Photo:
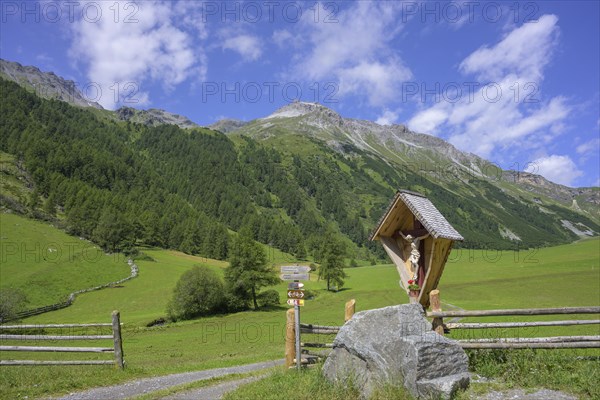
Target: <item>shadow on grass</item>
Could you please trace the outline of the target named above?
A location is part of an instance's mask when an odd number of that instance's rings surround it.
[[[329,292],[334,293],[338,293],[350,290],[352,290],[352,288],[350,287],[343,287],[343,288],[337,290],[331,289],[332,290],[323,289],[319,290],[326,293]]]
[[[281,311],[285,311],[290,308],[288,307],[290,306],[276,305],[271,305],[267,306],[260,307],[256,310],[252,309],[250,311],[262,312]]]

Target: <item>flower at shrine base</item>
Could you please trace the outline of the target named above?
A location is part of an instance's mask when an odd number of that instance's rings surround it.
[[[420,290],[420,286],[416,283],[415,284],[415,280],[408,280],[408,290]]]

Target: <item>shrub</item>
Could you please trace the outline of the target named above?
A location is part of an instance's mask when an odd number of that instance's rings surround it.
[[[224,294],[225,301],[225,305],[227,312],[237,312],[246,310],[249,308],[248,304],[248,300],[241,296],[229,290]]]
[[[135,261],[145,261],[156,262],[156,260],[154,258],[147,254],[143,252],[139,252],[138,254],[133,257]]]
[[[184,273],[178,281],[174,290],[173,297],[168,306],[167,313],[172,320],[189,319],[199,316],[211,315],[223,311],[225,302],[224,289],[223,283],[214,271],[206,267],[199,267],[197,266]]]
[[[257,297],[257,300],[260,307],[277,306],[280,304],[280,299],[279,294],[275,289],[270,289],[260,293]]]
[[[316,290],[307,289],[306,288],[304,292],[305,298],[304,296],[305,300],[311,300],[317,297],[318,293]]]
[[[24,311],[24,308],[28,301],[25,294],[21,289],[13,288],[4,288],[0,290],[0,321],[6,321],[11,320],[15,318],[18,312]]]

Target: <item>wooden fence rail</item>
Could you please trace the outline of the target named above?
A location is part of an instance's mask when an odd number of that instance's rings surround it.
[[[560,321],[543,321],[521,322],[509,322],[487,323],[449,323],[445,326],[450,329],[482,329],[505,328],[537,327],[546,326],[562,326],[587,325],[600,324],[600,320],[564,320]]]
[[[113,335],[24,335],[4,334],[0,334],[0,340],[33,340],[37,341],[42,340],[93,340],[109,339],[113,339]]]
[[[437,311],[427,312],[427,317],[473,317],[496,316],[511,316],[534,315],[550,315],[573,314],[600,314],[600,307],[563,307],[559,308],[541,308],[519,309],[480,310],[466,311],[468,310],[452,311]],[[438,297],[439,295],[439,291],[437,291]]]
[[[426,313],[427,317],[433,318],[432,322],[433,330],[444,336],[444,327],[450,331],[454,329],[485,329],[560,326],[587,325],[600,324],[600,320],[569,320],[549,321],[507,322],[463,323],[458,322],[443,324],[443,317],[472,317],[561,315],[600,314],[600,307],[596,306],[588,307],[533,308],[525,309],[473,310],[442,311],[439,290],[432,290],[430,293],[431,311]],[[459,340],[457,341],[464,349],[514,349],[537,348],[551,349],[564,348],[600,348],[600,336],[558,336],[556,337],[524,338],[510,338],[476,339]]]
[[[76,347],[0,345],[0,351],[5,352],[60,352],[91,353],[114,353],[114,361],[108,360],[87,360],[57,361],[51,360],[47,361],[35,360],[0,360],[0,365],[12,366],[23,365],[106,365],[113,364],[122,369],[124,368],[121,331],[120,315],[118,311],[112,312],[112,323],[78,324],[58,324],[36,325],[0,325],[0,330],[42,329],[69,328],[112,327],[112,335],[52,335],[4,334],[0,335],[0,340],[102,340],[113,339],[113,347]]]
[[[535,342],[522,343],[502,342],[497,342],[495,343],[459,343],[463,349],[534,349],[548,349],[571,348],[600,348],[600,342],[563,342],[557,343]]]
[[[523,343],[546,342],[552,343],[563,342],[572,342],[595,341],[600,341],[600,336],[558,336],[554,337],[545,337],[523,338],[495,338],[467,339],[462,339],[457,342],[464,343],[498,343],[496,342],[505,343]]]

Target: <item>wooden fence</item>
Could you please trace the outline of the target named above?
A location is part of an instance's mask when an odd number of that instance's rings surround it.
[[[288,309],[286,316],[286,335],[285,358],[285,363],[287,367],[292,367],[296,364],[295,336],[294,309]],[[311,334],[327,334],[325,335],[337,334],[340,328],[339,326],[329,326],[300,323],[300,333]],[[302,364],[310,364],[312,358],[318,358],[314,355],[310,355],[305,348],[332,348],[333,344],[329,343],[308,343],[301,342],[301,349],[304,358],[301,358]],[[356,302],[353,298],[345,304],[345,322],[351,319],[355,312],[355,306]]]
[[[499,322],[471,323],[450,322],[445,325],[442,318],[471,317],[511,316],[568,315],[600,314],[600,307],[595,306],[589,307],[534,308],[524,309],[477,310],[473,311],[442,311],[439,290],[430,291],[430,303],[431,311],[426,313],[427,317],[432,318],[432,329],[441,335],[446,334],[455,329],[478,329],[565,326],[590,325],[600,324],[600,319],[587,319],[547,321]],[[545,349],[574,348],[600,348],[600,335],[588,336],[564,336],[521,338],[488,338],[455,340],[463,349],[524,349],[528,348]],[[287,314],[286,347],[285,357],[287,366],[295,365],[294,328],[294,310],[290,309]],[[331,326],[307,324],[300,324],[301,333],[333,335],[339,332],[341,326]],[[333,343],[314,343],[302,342],[301,346],[303,355],[306,348],[333,348]],[[355,301],[351,300],[346,305],[346,321],[353,317],[355,307]],[[309,363],[308,357],[302,360],[303,364]]]
[[[433,318],[432,324],[435,331],[442,335],[455,329],[478,329],[511,328],[585,325],[600,324],[599,319],[580,320],[533,321],[513,322],[462,323],[458,322],[443,324],[443,317],[478,317],[501,316],[528,316],[551,315],[569,315],[600,314],[600,307],[575,307],[512,309],[462,311],[442,311],[439,290],[432,290],[430,296],[431,312],[426,313],[427,317]],[[568,336],[521,338],[465,339],[456,341],[465,349],[503,349],[508,348],[513,349],[536,348],[554,349],[559,348],[600,348],[600,335],[592,336]]]
[[[113,287],[136,277],[139,271],[138,266],[134,263],[132,259],[128,259],[128,264],[130,267],[130,275],[127,277],[114,282],[112,282],[94,287],[80,290],[70,293],[66,301],[53,304],[33,309],[22,311],[15,314],[13,318],[2,320],[0,318],[0,323],[18,320],[32,316],[39,315],[47,312],[54,311],[68,307],[73,304],[77,295],[110,287]]]
[[[114,360],[72,360],[66,361],[52,360],[48,361],[36,360],[0,360],[0,365],[74,365],[114,365],[119,368],[124,369],[124,364],[121,331],[120,315],[118,311],[112,312],[112,323],[70,324],[26,325],[0,325],[0,330],[46,329],[59,328],[75,328],[108,327],[112,327],[112,335],[51,335],[41,334],[37,335],[17,334],[0,334],[0,340],[23,340],[27,341],[36,340],[100,340],[113,339],[113,347],[90,347],[38,346],[18,346],[0,345],[0,351],[5,352],[15,352],[19,351],[32,352],[39,352],[114,353]]]

